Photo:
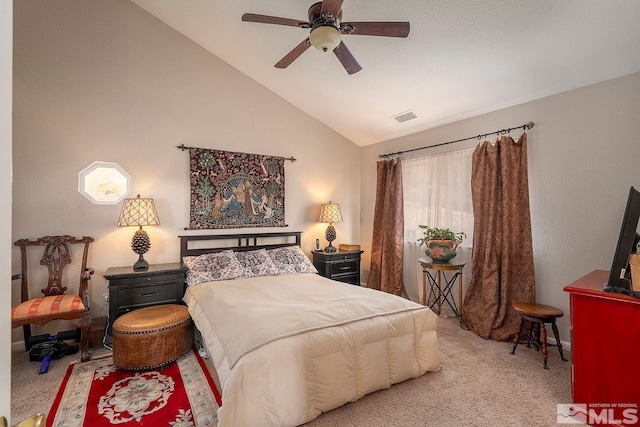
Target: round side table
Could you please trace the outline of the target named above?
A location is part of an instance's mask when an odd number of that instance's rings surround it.
[[[438,263],[427,257],[423,257],[418,259],[423,271],[422,292],[420,303],[425,306],[429,304],[429,308],[435,309],[436,314],[440,315],[442,310],[442,305],[446,302],[453,311],[455,316],[462,317],[462,275],[463,269],[466,263],[453,260],[447,263]],[[457,281],[460,307],[459,309],[452,294],[453,288]],[[454,272],[448,279],[445,272]],[[429,285],[429,294],[427,297],[427,282]],[[433,302],[430,302],[433,296]]]

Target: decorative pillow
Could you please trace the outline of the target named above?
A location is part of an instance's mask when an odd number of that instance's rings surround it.
[[[190,271],[190,273],[206,273],[206,275],[199,274],[197,280],[205,281],[220,280],[228,280],[237,278],[242,275],[242,267],[236,258],[233,250],[226,250],[221,252],[205,254],[199,256],[183,257],[183,263]],[[196,275],[192,274],[192,281],[196,280]],[[206,278],[209,280],[201,280]]]
[[[274,263],[280,274],[307,273],[317,273],[317,270],[299,246],[288,246],[267,251]]]
[[[236,252],[235,255],[243,269],[242,276],[247,278],[261,276],[270,276],[279,274],[279,273],[275,265],[265,249],[259,249],[259,250]]]
[[[198,284],[212,281],[221,280],[216,278],[213,273],[209,272],[194,272],[189,270],[186,274],[186,282],[188,286],[193,286]]]

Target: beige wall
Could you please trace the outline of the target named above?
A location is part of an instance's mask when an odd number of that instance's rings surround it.
[[[0,0],[0,196],[3,201],[0,205],[0,277],[7,278],[11,275],[10,261],[11,247],[11,134],[12,52],[12,2],[8,0]],[[10,388],[9,388],[11,374],[10,369],[10,346],[6,345],[0,346],[0,382],[3,386],[0,391],[0,416],[10,417]],[[10,338],[10,314],[11,300],[7,298],[0,298],[0,341],[7,343]]]
[[[367,147],[362,150],[361,233],[365,255],[363,277],[368,276],[375,195],[376,162],[380,154],[445,142],[535,121],[536,126],[528,132],[529,179],[537,301],[557,306],[566,312],[559,323],[562,341],[569,341],[569,300],[562,287],[592,270],[610,268],[630,186],[640,187],[640,72],[632,75],[553,96],[398,139]],[[476,141],[446,148],[474,145]]]
[[[178,235],[197,233],[183,230],[188,225],[189,203],[188,153],[176,149],[179,144],[201,147],[298,158],[294,163],[286,162],[286,230],[303,232],[303,249],[310,252],[317,237],[324,241],[325,226],[317,222],[320,204],[329,200],[340,203],[346,221],[336,225],[339,242],[359,241],[360,198],[359,148],[128,1],[105,1],[63,0],[42,1],[22,0],[14,4],[14,132],[13,239],[61,233],[92,236],[96,239],[89,261],[95,272],[91,290],[92,313],[105,314],[102,299],[108,283],[101,277],[108,267],[130,265],[138,258],[129,247],[134,228],[116,228],[120,206],[94,205],[77,192],[77,173],[96,160],[119,163],[132,177],[132,196],[154,197],[162,225],[147,228],[152,247],[145,257],[151,263],[179,261]],[[13,270],[18,270],[18,252],[13,250]],[[286,231],[279,229],[244,229],[248,232]]]

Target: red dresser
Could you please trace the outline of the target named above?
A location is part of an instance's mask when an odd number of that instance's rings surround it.
[[[597,404],[640,404],[640,299],[620,294],[603,292],[603,287],[608,279],[609,271],[595,270],[564,288],[570,295],[570,304],[572,359],[572,394],[574,403]]]

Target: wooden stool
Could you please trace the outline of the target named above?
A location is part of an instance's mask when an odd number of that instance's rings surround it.
[[[563,362],[567,361],[563,355],[562,347],[556,322],[556,318],[564,316],[563,310],[547,305],[535,303],[520,302],[513,304],[513,308],[519,313],[521,320],[517,328],[513,342],[513,349],[511,354],[515,354],[515,351],[518,344],[521,331],[525,322],[529,323],[531,329],[527,346],[530,347],[532,343],[537,350],[541,347],[544,360],[544,369],[549,369],[547,365],[547,357],[548,353],[547,346],[547,336],[545,323],[551,323],[552,328],[559,353]],[[534,325],[536,325],[538,334],[536,338]]]
[[[113,360],[116,367],[127,370],[139,370],[157,368],[168,364],[176,360],[188,352],[193,346],[194,338],[193,323],[186,306],[173,304],[146,307],[129,312],[117,318],[112,327],[113,345]]]

